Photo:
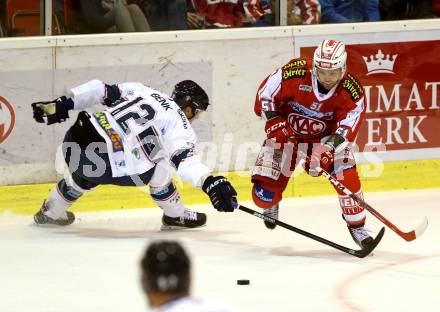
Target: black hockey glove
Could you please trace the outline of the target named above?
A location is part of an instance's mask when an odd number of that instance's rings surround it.
[[[237,200],[236,198],[237,194],[234,188],[226,178],[222,176],[208,176],[204,182],[202,188],[205,193],[209,196],[212,203],[215,209],[219,211],[230,212],[234,211],[237,205]]]
[[[62,96],[52,101],[42,102],[38,102],[32,103],[33,114],[33,118],[39,123],[45,123],[48,125],[58,122],[59,123],[63,122],[69,117],[68,110],[73,108],[73,103],[72,99]]]

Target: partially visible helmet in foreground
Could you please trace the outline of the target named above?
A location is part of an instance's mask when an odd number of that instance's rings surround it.
[[[190,260],[187,254],[183,248],[178,242],[172,241],[159,241],[151,244],[148,248],[141,262],[143,287],[148,292],[173,293],[185,293],[189,292],[190,282]]]

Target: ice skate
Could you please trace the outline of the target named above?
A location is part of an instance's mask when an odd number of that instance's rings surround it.
[[[373,242],[373,238],[369,235],[369,231],[365,226],[361,226],[353,227],[348,226],[349,231],[352,237],[356,244],[360,246],[362,248],[364,248],[369,244]]]
[[[66,210],[66,214],[65,218],[63,218],[53,219],[45,214],[46,213],[48,209],[46,205],[46,201],[44,201],[41,208],[34,216],[34,222],[38,225],[53,225],[64,226],[69,225],[73,223],[75,219],[75,215],[71,212]]]
[[[263,209],[263,215],[274,219],[278,220],[278,216],[279,206],[278,204],[270,208]],[[276,224],[268,221],[264,221],[265,226],[269,229],[274,229],[276,226]]]
[[[205,226],[207,218],[206,214],[188,210],[189,209],[185,209],[183,216],[174,218],[167,216],[164,214],[162,218],[162,225],[161,230],[170,230],[183,229],[196,228],[200,227]]]

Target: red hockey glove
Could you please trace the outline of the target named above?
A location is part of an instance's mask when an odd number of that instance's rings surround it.
[[[334,160],[334,152],[331,146],[324,144],[315,144],[313,148],[311,157],[309,158],[309,162],[306,163],[306,168],[308,169],[308,173],[312,176],[316,177],[322,175],[322,170],[318,169],[318,167],[326,171],[328,171],[330,167]]]
[[[268,138],[271,139],[275,138],[277,142],[287,142],[289,139],[294,137],[294,133],[292,129],[285,119],[279,116],[274,118],[267,121],[265,127],[265,131],[267,135]]]

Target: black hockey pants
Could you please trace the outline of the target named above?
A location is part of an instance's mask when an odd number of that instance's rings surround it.
[[[111,167],[104,138],[100,136],[90,121],[88,113],[83,111],[79,113],[78,117],[75,123],[66,133],[63,142],[63,154],[66,162],[69,167],[69,170],[75,183],[84,190],[88,190],[99,185],[108,184],[123,186],[139,186],[140,182],[147,186],[154,172],[155,167],[142,174],[132,177],[133,176],[113,177]],[[97,143],[93,148],[89,147],[89,143]],[[86,151],[95,153],[86,155]]]

